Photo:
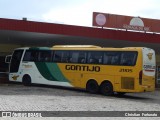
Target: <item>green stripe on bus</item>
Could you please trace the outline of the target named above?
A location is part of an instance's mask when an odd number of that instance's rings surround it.
[[[57,64],[55,63],[46,63],[48,69],[52,75],[53,75],[56,80],[64,82],[69,82],[68,79],[66,79],[62,72],[59,68]]]
[[[46,79],[52,81],[67,82],[69,82],[64,76],[59,68],[57,64],[53,63],[38,62],[35,62],[36,65],[41,75]]]

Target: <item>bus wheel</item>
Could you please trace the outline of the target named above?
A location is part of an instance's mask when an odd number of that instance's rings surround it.
[[[24,86],[30,86],[31,84],[31,77],[28,75],[24,75],[26,76],[23,76],[22,82]]]
[[[98,92],[99,88],[98,83],[94,80],[89,80],[86,85],[86,90],[91,93],[96,94]]]
[[[111,83],[109,82],[103,82],[100,86],[100,90],[101,94],[105,95],[106,96],[113,95],[114,91],[113,93],[113,87]]]

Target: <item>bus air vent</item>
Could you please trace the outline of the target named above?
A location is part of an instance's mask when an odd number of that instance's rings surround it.
[[[130,77],[122,77],[121,80],[121,88],[124,89],[129,89],[133,90],[134,88],[134,78]]]

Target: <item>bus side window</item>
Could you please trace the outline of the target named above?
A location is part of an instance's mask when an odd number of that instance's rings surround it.
[[[99,51],[98,52],[92,51],[91,50],[88,54],[88,61],[87,59],[88,63],[95,64],[102,64],[103,60],[103,52]]]
[[[41,62],[50,62],[51,60],[51,51],[39,51],[39,56],[38,61]]]
[[[55,62],[61,62],[62,52],[63,51],[55,51],[54,57],[53,60]]]
[[[68,63],[72,60],[70,55],[70,51],[55,51],[53,61],[55,62]]]
[[[112,56],[111,64],[116,65],[120,64],[119,63],[119,57],[117,56]]]
[[[104,58],[103,63],[106,64],[108,63],[109,59],[107,55],[105,54],[104,53]]]
[[[79,57],[78,63],[85,63],[85,58],[81,57],[80,59]]]
[[[37,61],[38,59],[38,52],[34,50],[26,50],[26,52],[24,56],[23,61]]]
[[[31,52],[27,50],[26,51],[26,52],[24,56],[23,61],[30,61],[31,57]]]
[[[103,63],[107,65],[111,65],[112,61],[112,55],[111,57],[110,52],[105,52],[104,57]]]
[[[38,51],[32,51],[31,54],[31,61],[33,61],[37,62],[38,60]]]
[[[120,63],[120,57],[121,53],[116,51],[107,51],[106,53],[105,51],[104,58],[104,64],[109,65],[119,65]]]
[[[135,52],[123,52],[122,54],[121,61],[121,65],[132,66],[134,65],[136,61],[137,53]]]
[[[71,51],[63,51],[62,54],[61,62],[65,63],[69,63],[71,59],[70,52]]]
[[[78,63],[78,59],[79,53],[78,51],[71,51],[70,63]]]
[[[86,52],[82,51],[83,52],[79,52],[78,61],[78,63],[86,63],[86,54],[87,56]]]

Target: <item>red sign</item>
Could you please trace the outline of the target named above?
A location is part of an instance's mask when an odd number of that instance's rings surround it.
[[[155,32],[160,32],[160,20],[152,19],[143,18],[139,17],[126,16],[111,14],[104,13],[100,13],[94,12],[93,15],[93,26],[101,27],[116,28],[121,29],[134,30],[138,31]]]

